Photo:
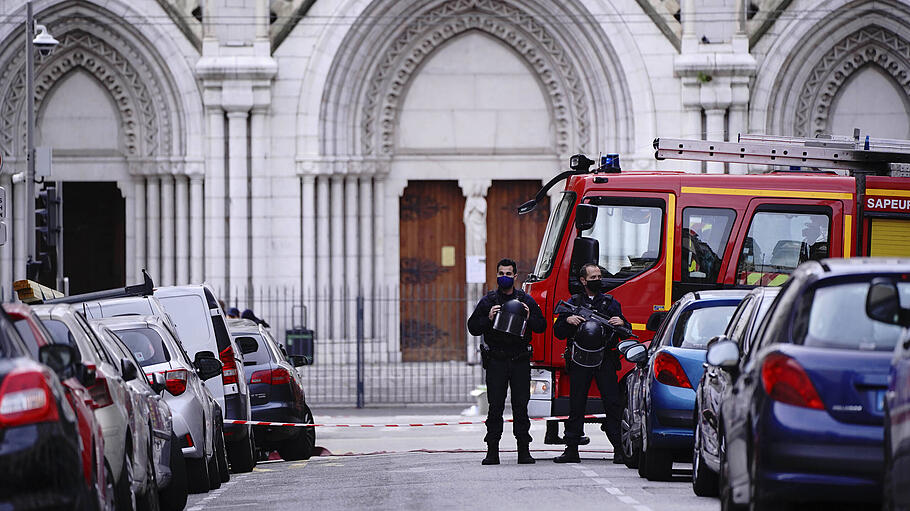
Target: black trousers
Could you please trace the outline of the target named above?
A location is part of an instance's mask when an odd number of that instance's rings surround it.
[[[532,442],[529,434],[530,422],[528,415],[528,404],[530,396],[530,357],[527,353],[514,358],[498,358],[491,356],[487,364],[486,375],[487,392],[489,407],[486,422],[487,433],[484,442],[499,442],[503,432],[503,414],[507,390],[511,389],[511,401],[513,417],[513,434],[518,442]]]
[[[584,432],[584,416],[586,411],[587,399],[592,380],[596,382],[599,391],[601,395],[606,416],[603,426],[607,436],[616,451],[621,450],[621,417],[623,405],[615,369],[608,359],[598,367],[588,368],[569,362],[568,370],[570,378],[570,406],[569,417],[566,424],[565,439],[567,445],[577,445]]]

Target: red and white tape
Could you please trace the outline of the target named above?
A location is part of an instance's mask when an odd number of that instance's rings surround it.
[[[297,427],[328,427],[351,428],[372,428],[383,427],[388,428],[407,427],[444,426],[467,425],[484,424],[485,420],[448,422],[418,423],[384,424],[319,424],[253,421],[226,419],[224,424],[232,424],[262,426]],[[549,416],[551,417],[534,418],[530,418],[531,421],[564,420],[569,416]],[[586,419],[598,419],[605,418],[605,414],[592,414],[583,416]],[[514,422],[514,419],[505,419],[504,422]]]

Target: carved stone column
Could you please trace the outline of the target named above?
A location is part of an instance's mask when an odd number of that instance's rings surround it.
[[[188,193],[188,178],[184,175],[177,175],[175,178],[175,199],[176,205],[175,210],[176,224],[175,228],[176,240],[175,254],[176,260],[176,268],[175,281],[177,285],[183,285],[189,283],[189,268],[190,264],[189,255],[189,221],[188,208],[189,204]]]
[[[470,180],[464,179],[458,182],[466,199],[463,215],[463,219],[465,226],[465,239],[466,271],[470,273],[472,264],[484,264],[484,275],[486,274],[485,267],[489,263],[486,259],[487,221],[487,202],[485,197],[491,184],[491,180]],[[474,307],[484,293],[484,283],[474,282],[466,284],[466,309],[469,316]],[[480,338],[468,334],[466,341],[466,355],[469,363],[479,363],[479,350]]]
[[[161,227],[162,231],[161,244],[161,285],[174,285],[175,281],[175,255],[174,251],[175,239],[174,187],[174,178],[170,175],[166,174],[161,176],[160,180],[161,184]]]
[[[316,176],[311,174],[301,175],[301,209],[302,231],[301,249],[302,253],[302,272],[301,281],[304,301],[309,317],[304,318],[310,328],[315,328],[316,308],[317,272],[316,247],[318,243],[316,223]]]
[[[356,298],[359,292],[360,275],[358,262],[358,211],[359,201],[358,176],[349,174],[345,180],[345,241],[343,279],[345,305],[344,326],[344,332],[348,339],[354,339],[356,335],[357,309]]]
[[[205,186],[206,202],[205,213],[206,217],[205,238],[205,280],[222,287],[226,284],[227,267],[226,258],[227,253],[226,238],[226,200],[224,154],[224,112],[220,106],[213,106],[208,109],[209,146],[206,167]]]
[[[145,177],[142,175],[133,175],[134,193],[133,191],[135,212],[134,243],[134,261],[132,264],[138,269],[148,268],[146,243],[147,239],[147,233],[146,214],[147,216]],[[157,275],[152,278],[159,278]]]
[[[706,124],[707,140],[711,140],[724,141],[726,108],[706,108],[705,112]],[[706,163],[706,173],[711,174],[721,174],[725,173],[725,166],[724,162],[710,161]]]
[[[190,236],[190,244],[191,248],[190,259],[191,263],[190,268],[190,283],[201,283],[205,278],[203,261],[212,255],[205,253],[205,240],[203,234],[204,221],[203,186],[203,175],[196,173],[189,175],[190,183],[190,206],[191,213]]]
[[[241,296],[234,296],[231,292],[231,299],[238,304],[245,304],[249,283],[249,235],[248,178],[248,132],[247,125],[249,114],[246,110],[232,110],[227,113],[228,121],[229,155],[228,166],[229,179],[228,183],[229,249],[229,272],[227,280],[233,291]]]
[[[151,176],[147,178],[146,195],[146,205],[147,209],[146,222],[148,235],[147,242],[147,264],[148,270],[153,279],[161,279],[161,253],[160,192],[160,178],[157,176]]]
[[[321,175],[316,178],[316,205],[317,209],[316,218],[316,236],[308,241],[316,246],[316,266],[317,270],[316,283],[316,328],[321,338],[329,339],[331,334],[330,325],[330,289],[331,283],[330,268],[331,263],[330,254],[330,217],[329,213],[330,193],[329,183],[331,178],[325,175]]]
[[[372,179],[370,175],[361,175],[359,183],[360,187],[359,194],[360,203],[359,208],[359,263],[360,278],[359,283],[359,293],[365,298],[364,311],[364,334],[366,338],[371,338],[373,334],[372,324],[373,320],[372,310],[374,297],[373,278],[374,273],[372,255],[373,242],[372,237],[373,228],[372,207],[373,202],[372,187]]]
[[[344,260],[344,206],[345,202],[344,189],[344,175],[331,175],[331,190],[330,199],[331,209],[330,224],[331,254],[330,265],[327,276],[331,294],[331,339],[340,340],[343,336],[343,301],[344,279],[340,276],[345,273]]]

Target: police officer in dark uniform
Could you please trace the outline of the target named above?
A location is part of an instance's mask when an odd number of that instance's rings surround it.
[[[553,459],[558,463],[580,463],[578,445],[583,431],[588,392],[592,379],[596,381],[602,400],[606,416],[603,429],[614,448],[614,463],[625,462],[621,449],[621,424],[622,402],[616,372],[620,368],[618,354],[613,348],[618,340],[615,334],[607,328],[594,321],[586,321],[580,316],[564,313],[559,315],[554,325],[554,337],[561,339],[572,339],[567,348],[566,364],[570,379],[570,408],[565,435],[566,448],[563,454]],[[586,291],[572,296],[569,302],[573,305],[581,305],[594,310],[609,320],[610,325],[631,327],[622,314],[621,305],[610,295],[602,293],[601,268],[596,264],[590,263],[581,267],[579,279]],[[573,355],[571,349],[576,349],[577,355]]]
[[[499,464],[499,443],[503,430],[503,414],[507,390],[511,388],[511,402],[514,421],[513,430],[518,446],[518,464],[530,464],[535,462],[529,451],[530,436],[529,431],[528,403],[530,396],[530,378],[531,332],[542,333],[546,325],[541,310],[533,299],[514,285],[516,263],[510,259],[503,259],[497,263],[497,279],[498,289],[489,292],[480,300],[468,321],[468,329],[472,335],[484,337],[481,352],[486,378],[489,407],[486,423],[487,433],[485,439],[488,449],[483,465]],[[494,325],[498,315],[507,311],[516,312],[526,318],[524,331],[512,332],[497,330]]]

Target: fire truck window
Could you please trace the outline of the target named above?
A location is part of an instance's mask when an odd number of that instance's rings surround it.
[[[792,271],[801,263],[808,260],[818,260],[828,256],[828,238],[830,227],[829,215],[813,213],[757,212],[753,217],[738,263],[737,276],[737,284],[744,285],[778,286],[784,283]]]
[[[716,283],[721,268],[724,252],[736,214],[733,209],[707,208],[685,208],[683,212],[683,228],[681,234],[681,248],[682,282]]]
[[[662,234],[662,211],[659,207],[622,205],[599,205],[595,225],[590,229],[582,232],[582,236],[598,239],[600,250],[598,264],[605,270],[604,277],[609,278],[627,280],[651,268],[657,263],[660,253]]]
[[[550,218],[533,275],[539,278],[543,278],[547,277],[552,269],[554,261],[558,251],[565,225],[575,201],[576,195],[571,192],[563,192],[562,197],[556,207],[553,214]]]

